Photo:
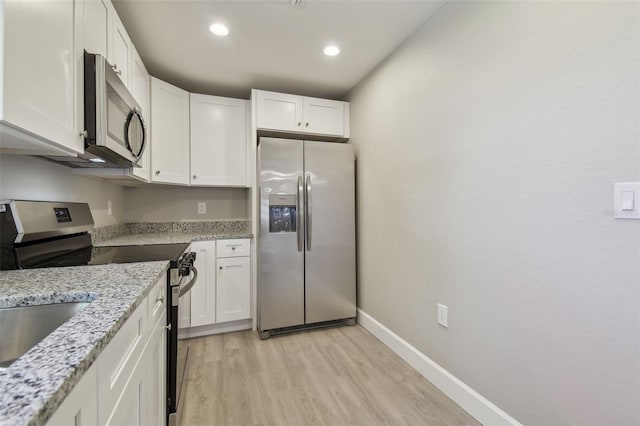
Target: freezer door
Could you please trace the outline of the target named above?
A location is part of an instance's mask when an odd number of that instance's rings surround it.
[[[352,317],[356,316],[355,238],[355,204],[354,155],[352,146],[348,144],[304,141],[305,170],[305,193],[307,208],[306,214],[305,277],[306,285],[305,300],[306,324]]]
[[[258,329],[262,331],[277,328],[304,324],[304,262],[303,239],[304,222],[302,211],[303,145],[302,141],[270,138],[261,138],[258,150],[259,160],[260,198],[259,267],[259,277],[257,290],[258,310]]]

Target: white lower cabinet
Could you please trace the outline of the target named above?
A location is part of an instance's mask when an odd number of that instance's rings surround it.
[[[108,425],[119,426],[165,425],[166,421],[166,353],[167,332],[166,327],[166,300],[164,296],[167,277],[163,276],[158,281],[147,297],[138,307],[118,332],[47,423],[48,426]]]
[[[47,423],[48,426],[92,426],[98,424],[97,403],[97,381],[98,377],[96,364],[94,364],[85,374]]]
[[[216,257],[216,322],[236,321],[250,318],[250,290],[251,286],[250,269],[250,241],[246,239],[228,239],[216,241]]]
[[[226,239],[214,241],[197,241],[192,243],[191,247],[196,253],[195,266],[198,270],[198,278],[196,283],[191,289],[189,293],[180,299],[182,337],[190,337],[242,329],[243,325],[237,323],[229,324],[233,321],[246,320],[251,319],[250,239]]]
[[[144,393],[146,385],[147,378],[144,372],[145,368],[137,368],[133,373],[115,406],[110,416],[104,424],[108,426],[119,426],[123,425],[132,426],[141,426],[147,424],[145,416],[146,410]]]
[[[152,332],[145,350],[139,360],[108,419],[104,424],[108,426],[118,426],[122,425],[133,426],[160,425],[164,424],[166,403],[164,386],[166,373],[165,369],[166,349],[166,331],[163,320],[167,321],[165,312]]]
[[[163,317],[158,323],[150,338],[147,348],[149,352],[142,358],[146,360],[147,392],[145,392],[147,399],[147,419],[146,424],[151,425],[164,425],[166,417],[166,375],[167,333],[164,326],[166,322],[166,312]]]
[[[228,258],[218,258],[216,261],[217,266],[216,285],[216,322],[224,322],[245,319],[250,317],[250,257],[230,257]]]
[[[192,251],[196,252],[196,259],[194,265],[198,271],[198,278],[196,283],[190,291],[191,295],[190,306],[191,314],[190,327],[215,324],[216,291],[215,272],[214,273],[216,248],[215,241],[198,241],[192,243]]]

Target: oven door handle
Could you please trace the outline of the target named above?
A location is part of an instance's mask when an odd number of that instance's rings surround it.
[[[188,292],[189,292],[196,282],[198,277],[198,271],[196,267],[192,265],[191,269],[193,272],[193,277],[187,284],[179,286],[179,294],[178,292],[179,297],[181,297]]]

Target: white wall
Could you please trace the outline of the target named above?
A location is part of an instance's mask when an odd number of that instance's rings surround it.
[[[359,307],[522,423],[532,425],[640,425],[640,221],[613,220],[613,182],[640,181],[640,15],[638,2],[449,2],[351,93],[352,139],[357,151]],[[449,305],[449,329],[436,324],[436,303]]]
[[[125,203],[127,208],[125,214],[126,222],[180,221],[185,220],[214,220],[247,219],[247,190],[243,188],[206,188],[164,187],[156,188],[147,186],[139,188],[126,188],[125,193]],[[197,214],[197,202],[205,202],[207,207],[206,214]]]
[[[38,158],[18,155],[0,155],[0,200],[14,199],[56,201],[89,202],[96,227],[124,223],[124,193],[123,188],[94,179],[73,175],[70,168]],[[113,215],[108,215],[107,208],[107,200],[112,200]]]

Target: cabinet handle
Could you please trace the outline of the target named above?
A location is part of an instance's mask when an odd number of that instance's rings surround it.
[[[298,121],[297,126],[301,126],[301,124],[303,123],[299,122]]]
[[[221,270],[224,268],[221,266],[219,266],[219,269]]]
[[[232,247],[232,251],[233,249],[235,252],[236,247]]]
[[[85,130],[79,133],[80,137],[82,137],[84,139],[88,138],[89,136],[88,132],[89,131]]]
[[[166,326],[163,327],[169,331],[173,330],[172,329],[172,325],[170,324]]]
[[[309,127],[309,123],[307,122],[305,125],[305,127]]]
[[[120,76],[122,75],[122,70],[118,70],[117,65],[118,64],[114,64],[113,66],[112,64],[112,67],[115,73]]]
[[[198,177],[195,175],[193,175],[193,179],[196,179]]]
[[[160,174],[160,170],[156,170],[155,174],[158,175]]]

